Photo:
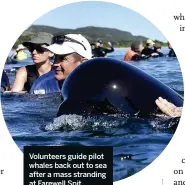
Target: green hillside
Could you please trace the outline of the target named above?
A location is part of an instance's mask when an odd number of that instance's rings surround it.
[[[24,41],[28,41],[34,33],[43,32],[50,33],[54,35],[66,34],[71,33],[76,33],[84,35],[89,41],[91,43],[95,42],[98,38],[101,38],[102,39],[104,43],[106,43],[110,41],[113,43],[114,43],[115,47],[129,47],[132,41],[136,40],[140,40],[144,41],[148,39],[147,37],[141,36],[135,36],[130,33],[130,32],[118,30],[118,29],[111,28],[107,28],[90,26],[81,28],[73,29],[62,29],[49,26],[39,25],[33,25],[30,27],[25,31],[23,33],[18,39],[14,45],[15,48],[18,44],[23,42]],[[163,45],[165,45],[166,44],[159,41],[157,42],[159,42]]]

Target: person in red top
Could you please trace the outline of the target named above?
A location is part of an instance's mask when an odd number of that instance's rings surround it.
[[[124,57],[124,61],[128,62],[131,61],[135,61],[144,60],[148,58],[149,57],[144,56],[146,55],[141,55],[141,53],[144,47],[143,46],[142,42],[140,41],[134,41],[133,43],[132,41],[131,47],[127,52]]]

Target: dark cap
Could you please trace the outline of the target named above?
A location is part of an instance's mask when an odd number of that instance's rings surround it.
[[[44,32],[40,32],[38,33],[34,33],[36,34],[32,35],[31,40],[26,42],[23,42],[23,45],[26,47],[30,45],[31,44],[42,44],[51,45],[53,36],[52,34]]]
[[[98,39],[97,42],[101,44],[104,42],[100,39]]]

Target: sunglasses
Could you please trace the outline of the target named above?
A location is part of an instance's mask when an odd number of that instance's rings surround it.
[[[48,49],[41,47],[43,46],[37,45],[31,45],[33,46],[29,46],[28,49],[31,54],[35,49],[38,53],[43,53],[49,50],[46,50]]]
[[[52,44],[56,44],[54,43],[59,44],[63,44],[65,42],[71,42],[79,44],[82,46],[83,46],[84,50],[87,50],[85,46],[80,42],[76,40],[71,38],[64,35],[57,35],[59,36],[54,36],[52,39]]]

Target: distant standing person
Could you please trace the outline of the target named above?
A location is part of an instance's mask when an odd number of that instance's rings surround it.
[[[170,43],[168,41],[168,47],[170,50],[168,56],[171,57],[176,57],[176,54],[173,49]]]
[[[13,92],[29,92],[30,89],[33,84],[36,80],[37,79],[44,74],[47,73],[52,70],[52,64],[50,60],[53,55],[51,52],[44,48],[45,47],[50,45],[52,41],[53,35],[43,32],[41,32],[33,36],[31,40],[22,44],[26,47],[27,47],[31,54],[32,59],[34,63],[33,65],[28,65],[24,67],[22,67],[16,72],[16,76],[11,90]]]
[[[104,49],[102,40],[99,39],[96,43],[95,47],[92,51],[93,55],[93,57],[105,57],[107,54],[108,53],[114,52],[114,50],[113,46],[111,42],[108,42],[108,46],[109,44],[110,48],[105,48]]]
[[[146,42],[146,45],[141,54],[145,55],[146,56],[158,56],[158,55],[154,50],[154,45],[155,43],[150,39],[149,38]]]

